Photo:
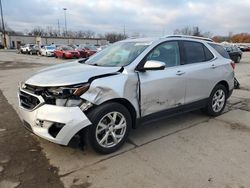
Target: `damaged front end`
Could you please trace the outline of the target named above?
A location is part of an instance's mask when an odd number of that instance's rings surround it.
[[[90,88],[88,83],[70,86],[64,87],[39,87],[26,84],[20,84],[18,95],[19,99],[20,113],[24,123],[25,127],[37,135],[52,142],[63,145],[67,145],[73,136],[81,130],[91,124],[85,113],[87,110],[93,106],[93,104],[79,97]]]

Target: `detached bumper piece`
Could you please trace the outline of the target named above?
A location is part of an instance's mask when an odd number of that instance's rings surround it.
[[[45,104],[43,99],[39,96],[34,95],[27,92],[23,90],[20,90],[18,95],[19,97],[19,105],[20,113],[24,123],[25,128],[32,132],[38,136],[55,143],[63,145],[67,145],[73,136],[85,127],[91,124],[91,123],[85,114],[81,110],[79,107],[67,107]],[[37,99],[39,103],[35,100],[33,100],[33,97]],[[23,97],[25,92],[25,103]],[[29,99],[30,95],[32,99]]]

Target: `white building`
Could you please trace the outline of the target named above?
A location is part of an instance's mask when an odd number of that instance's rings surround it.
[[[55,37],[42,37],[38,36],[18,35],[6,35],[6,40],[8,49],[9,48],[19,48],[21,45],[30,43],[35,44],[41,45],[60,44],[87,44],[100,45],[104,45],[108,44],[108,41],[106,39],[96,38],[75,38]],[[0,38],[0,42],[2,40],[3,42],[3,34]]]

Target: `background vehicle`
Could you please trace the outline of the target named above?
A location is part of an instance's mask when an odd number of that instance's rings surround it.
[[[110,45],[105,45],[97,47],[97,52],[98,52],[108,47]]]
[[[20,51],[21,53],[25,53],[28,54],[31,50],[31,48],[36,44],[25,44],[25,45],[20,47]]]
[[[94,45],[80,44],[78,48],[77,49],[80,53],[81,57],[85,58],[89,57],[97,52],[97,49]]]
[[[78,51],[73,49],[72,47],[68,46],[61,46],[57,48],[54,52],[55,57],[58,58],[58,57],[61,58],[69,58],[67,59],[76,58],[80,58],[80,53]]]
[[[242,52],[245,52],[250,51],[250,46],[244,45],[240,45],[239,47]]]
[[[79,49],[78,48],[78,46],[73,44],[69,45],[67,46],[69,46],[75,50]]]
[[[115,43],[105,50],[101,51],[88,59],[84,59],[77,62],[58,65],[40,72],[27,80],[20,88],[19,94],[20,104],[20,113],[24,120],[26,127],[39,136],[58,144],[67,145],[72,137],[79,132],[83,134],[95,151],[106,154],[118,150],[126,140],[131,128],[135,128],[137,122],[151,121],[153,119],[165,118],[181,112],[188,112],[194,110],[201,109],[211,116],[217,116],[222,113],[228,99],[232,93],[234,86],[234,64],[230,59],[228,54],[222,46],[204,38],[171,36],[157,39],[129,39]]]
[[[43,46],[40,51],[41,55],[44,56],[54,56],[55,47],[53,46]]]
[[[31,55],[36,54],[36,55],[40,55],[40,47],[37,45],[35,45],[31,47],[29,54]]]
[[[4,45],[0,43],[0,49],[4,49]]]
[[[228,53],[231,59],[236,63],[240,63],[240,61],[242,57],[242,52],[237,46],[229,45],[231,46],[226,46],[224,47],[225,49]]]

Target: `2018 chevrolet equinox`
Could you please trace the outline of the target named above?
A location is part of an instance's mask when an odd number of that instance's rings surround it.
[[[208,39],[188,36],[167,36],[156,39],[129,39],[115,43],[109,47],[89,58],[73,62],[58,65],[42,70],[21,84],[18,93],[21,114],[25,127],[37,135],[52,142],[63,145],[67,145],[74,135],[82,131],[86,133],[84,138],[95,151],[105,154],[113,152],[122,146],[128,137],[131,128],[135,127],[140,121],[148,121],[153,118],[162,118],[168,116],[198,109],[203,109],[208,115],[217,116],[221,114],[233,90],[234,84],[234,64],[222,46]]]

